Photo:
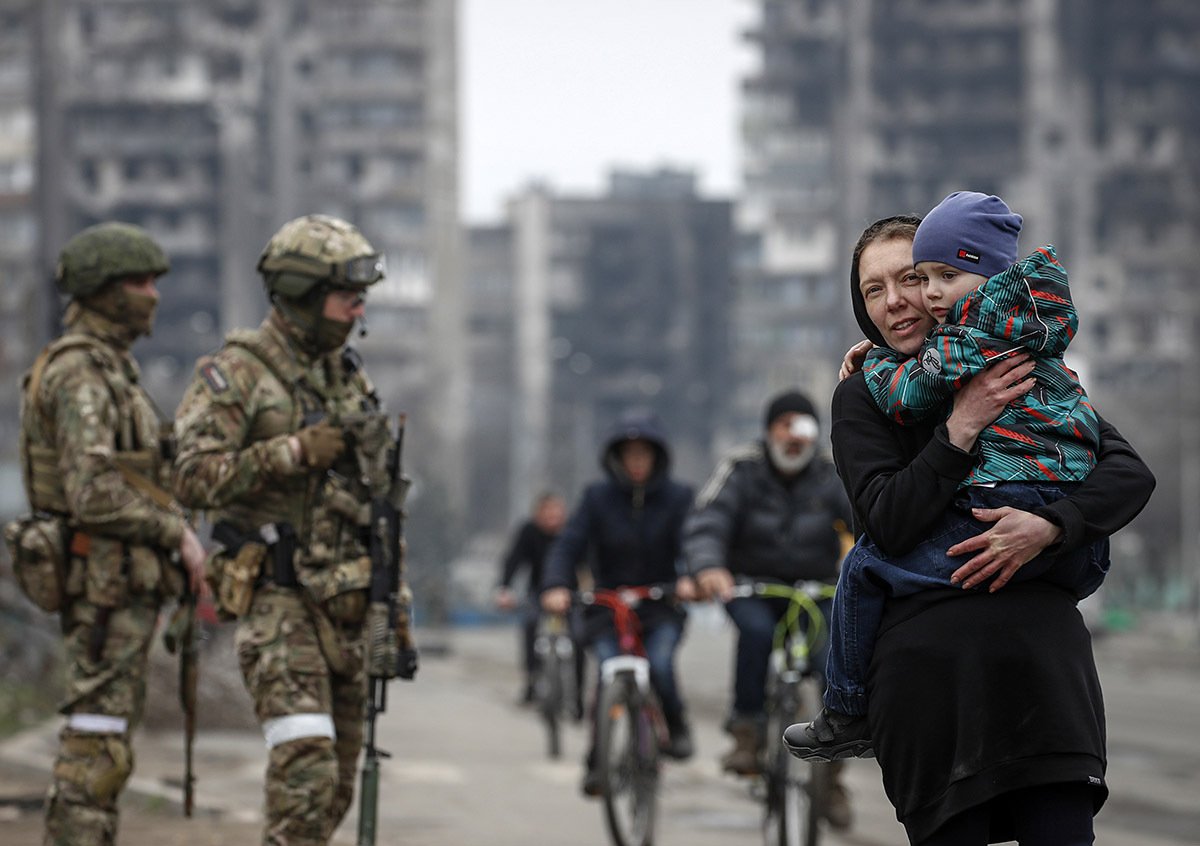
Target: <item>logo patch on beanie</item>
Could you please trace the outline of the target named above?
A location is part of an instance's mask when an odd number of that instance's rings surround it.
[[[981,260],[980,255],[964,248],[959,248],[957,252],[957,259],[968,261],[975,264],[979,264]]]

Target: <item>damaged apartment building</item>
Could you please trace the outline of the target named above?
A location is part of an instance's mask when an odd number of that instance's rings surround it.
[[[1159,478],[1159,492],[1134,530],[1117,539],[1120,554],[1141,560],[1167,581],[1191,571],[1200,539],[1200,385],[1190,364],[1200,352],[1200,290],[1192,281],[1200,240],[1200,4],[1181,0],[891,0],[761,0],[747,37],[759,64],[743,84],[743,189],[738,208],[740,270],[737,327],[736,419],[746,432],[770,388],[799,382],[816,396],[831,396],[842,354],[860,336],[850,316],[847,288],[852,244],[868,223],[885,215],[926,212],[951,190],[997,192],[1024,216],[1022,251],[1053,242],[1068,269],[1081,320],[1079,336],[1067,354],[1100,410],[1135,443]]]
[[[461,331],[458,267],[456,4],[450,0],[351,0],[334,4],[304,0],[153,0],[46,0],[35,5],[41,266],[52,266],[57,249],[73,232],[104,219],[140,223],[160,240],[172,260],[154,336],[138,345],[147,386],[165,409],[175,407],[196,357],[216,347],[229,327],[256,324],[265,312],[264,292],[254,268],[262,246],[280,224],[303,213],[322,212],[350,219],[388,259],[388,277],[371,291],[370,335],[355,342],[363,349],[380,393],[392,407],[404,406],[422,428],[459,395]],[[41,326],[48,336],[57,320],[50,297]],[[454,439],[453,423],[434,433],[443,442]]]

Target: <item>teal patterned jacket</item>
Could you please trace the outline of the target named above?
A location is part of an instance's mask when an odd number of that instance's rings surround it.
[[[992,278],[954,304],[944,324],[937,327],[914,358],[884,347],[872,350],[863,366],[866,381],[881,410],[901,425],[910,425],[935,413],[948,414],[947,399],[973,376],[992,364],[1023,351],[1034,355],[1037,386],[1024,397],[1011,403],[979,437],[980,459],[962,486],[1012,481],[1070,482],[1083,480],[1095,465],[1099,438],[1097,417],[1077,376],[1061,358],[1077,329],[1078,318],[1071,299],[1065,268],[1058,261],[1053,246],[1046,246]]]

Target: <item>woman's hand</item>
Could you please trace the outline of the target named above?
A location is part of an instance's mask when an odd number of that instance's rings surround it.
[[[869,340],[863,340],[854,345],[846,352],[839,370],[839,381],[843,381],[861,368],[868,352],[873,348],[874,344]]]
[[[1021,567],[1059,539],[1063,530],[1049,521],[1032,513],[1009,507],[996,509],[971,509],[976,520],[994,523],[991,528],[979,535],[954,545],[946,551],[950,557],[977,553],[951,575],[951,582],[968,590],[992,578],[988,592],[995,592],[1008,583]]]
[[[1036,379],[1030,377],[1036,362],[1027,354],[1021,353],[987,368],[969,380],[965,386],[954,395],[952,412],[946,422],[950,442],[959,449],[970,451],[980,433],[997,418],[1007,404],[1024,395],[1036,385]]]

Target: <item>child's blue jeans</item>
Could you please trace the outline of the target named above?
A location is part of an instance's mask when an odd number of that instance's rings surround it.
[[[831,646],[826,672],[825,704],[829,709],[851,715],[866,715],[866,678],[886,600],[936,588],[951,587],[950,576],[971,556],[948,557],[945,552],[950,546],[985,532],[992,524],[974,520],[969,509],[1010,506],[1029,511],[1068,495],[1073,485],[1015,481],[990,487],[970,487],[959,490],[954,502],[925,541],[903,556],[889,557],[864,535],[843,561],[831,618]],[[1021,567],[1012,580],[1040,579],[1059,585],[1081,599],[1093,593],[1101,583],[1110,565],[1107,538],[1063,555],[1043,553]]]

